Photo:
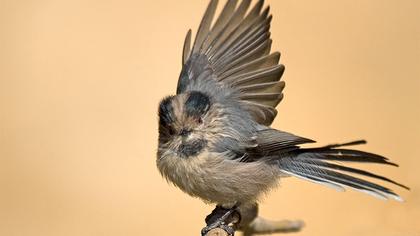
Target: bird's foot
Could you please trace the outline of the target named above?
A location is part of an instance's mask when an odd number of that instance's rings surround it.
[[[236,225],[237,224],[239,223],[240,219],[240,215],[238,211],[237,212],[237,207],[235,206],[229,209],[224,208],[220,206],[216,206],[216,207],[212,212],[211,214],[207,216],[205,220],[207,225],[205,228],[203,228],[201,232],[202,236],[206,235],[209,232],[214,229],[219,228],[223,229],[229,236],[233,236],[235,231]]]

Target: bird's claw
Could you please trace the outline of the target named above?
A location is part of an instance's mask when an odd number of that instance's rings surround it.
[[[239,223],[240,219],[241,218],[236,206],[235,206],[230,209],[226,209],[220,206],[216,206],[216,207],[212,212],[211,214],[207,216],[205,220],[207,225],[207,226],[203,228],[201,232],[202,236],[206,235],[211,230],[216,228],[220,228],[224,230],[229,236],[233,236],[235,231],[235,225]]]

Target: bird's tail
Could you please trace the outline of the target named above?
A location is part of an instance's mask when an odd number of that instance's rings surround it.
[[[372,153],[356,150],[343,148],[346,146],[361,144],[366,144],[365,140],[359,140],[353,142],[329,145],[317,148],[302,148],[294,151],[292,156],[280,158],[278,162],[282,171],[288,174],[337,189],[344,192],[344,187],[348,187],[374,196],[383,199],[387,199],[391,198],[402,202],[402,198],[390,189],[372,182],[365,180],[359,177],[369,177],[375,179],[380,180],[394,184],[406,189],[410,188],[385,177],[363,170],[342,165],[341,162],[368,163],[374,163],[385,164],[395,166],[399,166],[391,162],[385,157]],[[358,175],[358,178],[352,175]]]

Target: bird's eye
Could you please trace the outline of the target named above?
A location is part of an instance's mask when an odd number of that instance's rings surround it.
[[[203,122],[202,118],[200,116],[198,119],[197,117],[197,122],[198,124],[202,124]]]

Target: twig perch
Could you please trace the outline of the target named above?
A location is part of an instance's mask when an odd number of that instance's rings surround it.
[[[220,228],[216,228],[211,230],[204,236],[229,236],[227,232],[224,230]]]
[[[263,234],[284,233],[293,232],[299,232],[304,225],[304,222],[299,220],[293,221],[288,220],[274,221],[265,219],[261,217],[257,217],[251,224],[243,229],[244,234],[242,235],[247,236],[258,235]],[[209,231],[205,236],[232,236],[222,228],[216,228]]]
[[[304,225],[304,221],[297,220],[293,221],[289,220],[285,220],[275,221],[266,219],[258,216],[258,204],[239,209],[235,206],[234,208],[228,209],[218,206],[213,210],[211,214],[206,217],[205,221],[207,225],[206,227],[202,229],[202,236],[233,236],[236,230],[242,231],[244,236],[250,236],[254,235],[278,233],[296,232],[301,230]]]
[[[268,220],[264,218],[260,217],[256,217],[254,221],[249,224],[249,226],[244,229],[244,236],[248,236],[262,234],[284,233],[293,232],[297,232],[301,230],[304,225],[304,222],[299,220],[292,221],[290,220],[282,220],[278,221]]]

